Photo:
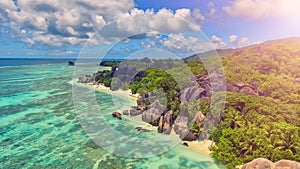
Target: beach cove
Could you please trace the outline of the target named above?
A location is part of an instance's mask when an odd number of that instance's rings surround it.
[[[223,168],[219,163],[205,153],[195,152],[180,144],[166,152],[151,158],[128,158],[117,156],[106,151],[93,142],[82,128],[79,122],[73,106],[71,81],[74,68],[62,63],[61,64],[2,67],[0,74],[2,81],[0,85],[1,90],[0,105],[1,150],[0,159],[2,167],[7,168],[96,168],[104,169],[107,168],[210,168],[214,169]],[[105,114],[102,115],[110,126],[118,130],[121,134],[136,133],[136,123],[131,124],[125,119],[121,121],[112,117],[111,114],[115,109],[112,105],[111,95],[106,92],[100,91],[95,91],[96,100],[100,100],[99,106]],[[130,99],[119,96],[114,97],[118,99],[126,106],[131,106],[135,99]],[[144,133],[143,137],[147,138],[150,133]]]

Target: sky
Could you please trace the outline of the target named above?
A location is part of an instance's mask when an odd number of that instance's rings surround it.
[[[295,36],[300,36],[300,12],[299,8],[300,0],[71,0],[62,1],[58,0],[0,0],[0,58],[18,58],[22,57],[31,58],[64,58],[89,57],[98,57],[99,52],[109,58],[118,58],[131,55],[142,50],[159,49],[154,51],[167,51],[183,57],[196,53],[216,49],[237,48],[249,45],[261,43],[265,41]]]

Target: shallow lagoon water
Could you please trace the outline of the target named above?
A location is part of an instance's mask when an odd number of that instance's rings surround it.
[[[72,98],[72,78],[74,67],[67,66],[64,64],[53,64],[51,65],[39,65],[0,67],[0,157],[0,168],[98,168],[102,169],[125,168],[148,169],[163,168],[208,168],[215,169],[224,167],[207,155],[194,152],[179,144],[168,151],[162,154],[149,158],[128,158],[117,156],[105,150],[93,142],[80,124],[75,111]],[[141,124],[129,119],[125,119],[121,121],[111,117],[111,112],[117,110],[113,105],[114,99],[120,100],[124,108],[134,104],[134,100],[118,96],[111,97],[110,93],[96,91],[95,94],[102,114],[100,116],[104,118],[109,126],[117,131],[122,135],[139,135],[143,138],[152,137],[157,134],[155,131],[147,133],[137,133],[134,128]]]

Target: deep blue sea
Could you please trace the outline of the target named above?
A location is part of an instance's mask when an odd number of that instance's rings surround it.
[[[102,147],[95,144],[91,137],[83,128],[79,119],[78,112],[75,111],[73,94],[72,90],[74,77],[73,76],[75,67],[67,66],[68,59],[64,60],[46,59],[0,59],[0,169],[11,169],[28,168],[32,169],[55,168],[76,168],[83,169],[87,168],[112,169],[126,168],[147,169],[165,168],[174,169],[180,168],[185,169],[193,168],[206,169],[212,169],[223,168],[220,164],[206,154],[193,151],[179,144],[162,154],[147,158],[129,157],[117,156],[115,153],[107,151],[106,147]],[[136,132],[135,127],[140,126],[147,126],[147,124],[128,119],[119,120],[111,116],[112,111],[121,111],[135,104],[135,100],[131,98],[119,95],[116,95],[106,91],[95,91],[95,96],[99,109],[98,115],[112,129],[119,132],[120,135],[139,135],[144,138],[152,137],[158,133],[154,131],[146,133]],[[123,149],[130,152],[135,147],[124,145]],[[95,89],[78,84],[79,88],[83,88],[94,91]],[[114,138],[110,140],[104,140],[108,143],[113,143],[120,138]],[[85,112],[84,106],[79,106],[79,111]],[[117,109],[114,105],[116,101],[121,103]],[[98,135],[105,137],[105,133],[98,131]],[[88,106],[85,102],[81,104]]]

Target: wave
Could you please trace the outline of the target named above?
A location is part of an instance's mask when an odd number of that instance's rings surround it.
[[[17,67],[30,67],[45,66],[54,66],[58,65],[56,66],[68,65],[64,63],[58,63],[56,64],[39,64],[25,65],[12,65],[4,66],[0,66],[0,68],[4,68]]]

